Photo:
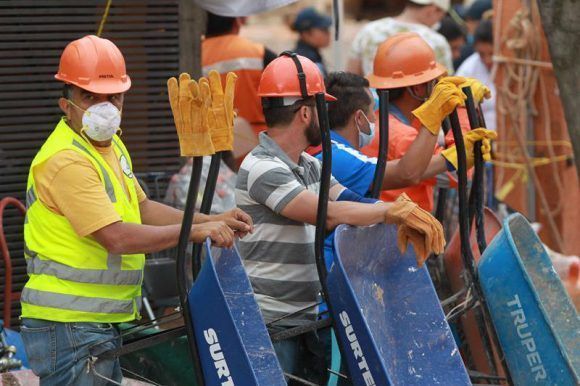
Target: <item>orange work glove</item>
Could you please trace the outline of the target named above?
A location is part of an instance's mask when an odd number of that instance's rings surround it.
[[[180,145],[181,156],[199,156],[210,155],[215,153],[210,134],[207,121],[207,116],[203,110],[203,101],[198,83],[191,79],[190,75],[186,73],[182,73],[179,77],[179,82],[173,77],[167,80],[168,93],[170,104],[178,134]]]
[[[445,242],[443,229],[440,223],[428,212],[421,208],[408,197],[404,192],[397,199],[386,213],[385,222],[398,225],[397,241],[398,247],[402,253],[405,253],[409,242],[413,245],[415,252],[418,266],[421,267],[431,253],[438,255],[444,252]]]
[[[222,87],[220,74],[213,69],[208,75],[209,81],[200,80],[200,84],[202,96],[204,103],[204,110],[207,111],[208,123],[212,138],[213,143],[216,151],[229,151],[233,150],[233,131],[234,109],[234,94],[237,75],[232,72],[227,73],[225,91]]]

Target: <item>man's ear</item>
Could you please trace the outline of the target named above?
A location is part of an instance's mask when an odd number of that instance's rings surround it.
[[[312,113],[311,109],[307,106],[302,106],[299,111],[299,117],[301,121],[302,122],[308,124],[312,118]]]
[[[63,97],[62,97],[58,99],[58,104],[60,108],[67,117],[70,117],[70,112],[71,106],[67,99]]]

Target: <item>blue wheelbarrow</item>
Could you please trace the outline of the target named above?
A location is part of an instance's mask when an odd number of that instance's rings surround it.
[[[503,229],[496,236],[484,252],[478,266],[480,282],[486,298],[492,319],[510,371],[514,384],[519,385],[530,385],[534,384],[563,386],[580,384],[580,319],[558,276],[544,247],[526,219],[520,214],[516,213],[505,219]]]
[[[190,313],[193,323],[199,356],[204,374],[205,385],[260,385],[269,386],[286,385],[285,380],[259,309],[249,280],[245,272],[239,255],[236,249],[212,249],[208,240],[205,246],[206,256],[196,280],[188,296]]]
[[[378,385],[471,385],[469,378],[444,315],[426,267],[418,268],[412,247],[403,255],[396,246],[396,226],[380,224],[370,227],[354,227],[342,225],[337,228],[335,236],[336,258],[329,272],[327,281],[329,296],[332,301],[334,317],[340,321],[336,332],[340,340],[348,343],[345,355],[351,376],[356,385],[358,379]]]

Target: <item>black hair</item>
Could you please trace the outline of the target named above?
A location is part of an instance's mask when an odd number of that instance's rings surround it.
[[[63,86],[62,93],[62,97],[66,99],[72,99],[72,87],[70,84],[66,84],[66,82]]]
[[[448,42],[450,42],[459,38],[465,38],[465,32],[461,27],[454,19],[449,16],[445,16],[441,21],[440,27],[438,28],[438,32],[445,37]]]
[[[234,17],[227,17],[218,15],[208,12],[207,15],[206,29],[205,36],[210,37],[218,36],[226,34],[232,31],[236,18]]]
[[[276,107],[263,108],[263,111],[267,127],[274,127],[278,126],[287,125],[291,123],[297,111],[303,106],[313,106],[315,105],[313,96],[308,98],[299,100],[293,104],[288,106]]]
[[[358,110],[367,111],[369,105],[372,101],[371,97],[366,90],[369,86],[368,80],[356,74],[345,72],[331,72],[325,80],[326,88],[328,93],[336,97],[338,101],[329,103],[328,111],[330,127],[334,129],[344,128],[347,124],[351,116]]]
[[[491,20],[482,20],[474,32],[474,43],[482,42],[483,43],[488,43],[493,44],[493,37],[492,24]]]

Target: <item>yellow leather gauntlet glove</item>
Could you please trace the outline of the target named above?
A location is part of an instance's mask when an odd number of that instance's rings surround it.
[[[434,135],[438,135],[443,120],[458,106],[464,106],[465,96],[459,87],[444,78],[437,83],[427,101],[426,101],[411,113],[420,121],[422,125]]]
[[[470,87],[476,104],[482,103],[484,99],[488,99],[491,97],[491,93],[490,89],[478,80],[474,78],[453,76],[455,77],[449,77],[443,78],[457,85],[461,89],[465,87]]]
[[[484,161],[491,161],[491,141],[497,139],[497,132],[492,130],[481,128],[472,130],[464,134],[465,152],[466,150],[467,169],[473,167],[474,163],[474,149],[476,141],[482,141],[481,149]],[[458,167],[458,158],[455,144],[454,145],[442,151],[441,154],[446,160],[454,166],[456,171]]]
[[[204,102],[204,110],[207,111],[208,123],[212,138],[213,143],[216,151],[229,151],[233,150],[233,131],[234,109],[234,99],[235,85],[237,77],[235,73],[231,72],[227,73],[225,89],[223,89],[220,75],[217,71],[213,70],[208,73],[209,82],[200,80],[200,84],[202,95]]]
[[[421,267],[426,259],[431,253],[438,254],[444,253],[445,241],[442,225],[430,213],[424,210],[411,200],[407,195],[403,193],[397,199],[385,215],[385,222],[398,225],[397,241],[398,247],[402,253],[405,253],[409,242],[413,245],[415,251],[418,266]]]
[[[179,82],[173,77],[167,80],[168,93],[170,104],[178,134],[180,145],[180,151],[182,156],[197,156],[212,155],[215,151],[211,139],[207,122],[207,115],[204,115],[203,108],[203,101],[198,83],[191,79],[190,75],[186,73],[182,73],[179,77]]]

